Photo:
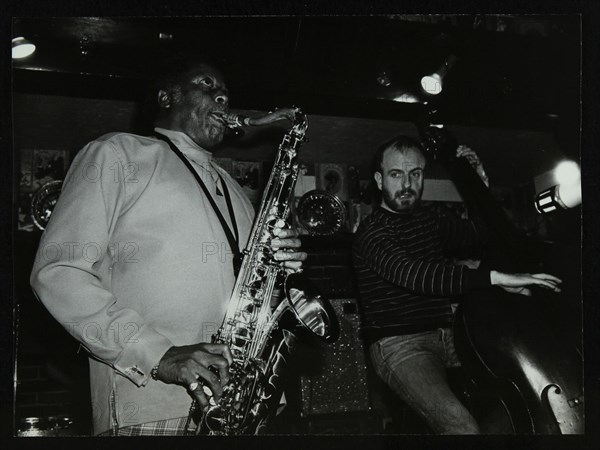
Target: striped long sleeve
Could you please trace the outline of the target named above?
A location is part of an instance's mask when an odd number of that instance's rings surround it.
[[[480,220],[464,220],[452,215],[440,217],[437,221],[442,242],[443,249],[452,249],[465,248],[480,244],[487,242],[488,236],[488,230],[486,225]]]
[[[380,208],[365,220],[357,232],[353,247],[354,263],[360,289],[365,333],[376,329],[378,335],[404,334],[432,329],[449,323],[452,319],[449,297],[460,295],[476,288],[490,286],[489,271],[473,270],[461,265],[448,263],[443,253],[444,248],[451,247],[454,241],[464,245],[473,245],[481,236],[472,222],[465,221],[446,222],[423,209],[410,215],[399,215]]]

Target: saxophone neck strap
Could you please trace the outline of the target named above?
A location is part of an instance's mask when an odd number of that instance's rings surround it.
[[[239,272],[242,256],[239,246],[239,234],[231,198],[228,188],[221,174],[217,172],[220,180],[232,225],[234,230],[233,233],[217,205],[206,185],[187,158],[168,137],[159,133],[155,133],[157,138],[167,143],[172,151],[183,163],[194,177],[211,205],[220,223],[228,241],[230,247],[233,253],[233,264],[235,276]]]
[[[216,171],[219,177],[223,191],[231,222],[235,236],[236,248],[239,254],[239,231],[237,225],[235,214],[230,194],[229,189],[222,176],[218,171]]]

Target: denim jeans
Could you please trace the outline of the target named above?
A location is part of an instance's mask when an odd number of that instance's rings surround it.
[[[460,366],[454,347],[452,330],[448,328],[440,328],[436,330],[414,334],[382,338],[370,346],[369,351],[376,373],[399,397],[407,405],[420,415],[436,434],[479,434],[479,428],[476,421],[451,390],[448,384],[446,368]]]

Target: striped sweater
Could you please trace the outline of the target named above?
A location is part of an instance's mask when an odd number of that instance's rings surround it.
[[[360,293],[360,303],[363,316],[363,334],[369,343],[386,336],[409,334],[426,331],[450,325],[452,321],[452,312],[449,297],[461,295],[473,289],[490,286],[489,270],[470,269],[465,266],[449,263],[443,252],[451,248],[460,248],[475,245],[485,239],[483,227],[477,226],[471,221],[448,217],[441,217],[424,208],[409,214],[399,214],[377,207],[360,225],[353,242],[353,257]]]

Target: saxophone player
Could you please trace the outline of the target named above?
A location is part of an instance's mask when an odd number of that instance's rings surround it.
[[[128,133],[108,133],[85,146],[76,156],[51,219],[41,239],[31,278],[32,290],[49,311],[89,353],[90,376],[94,435],[182,435],[192,399],[205,409],[210,402],[202,386],[209,388],[217,403],[228,378],[228,368],[233,358],[227,345],[207,343],[224,316],[228,298],[235,281],[235,263],[248,238],[255,212],[240,186],[213,161],[213,150],[223,140],[230,97],[222,75],[214,66],[201,60],[173,61],[157,81],[155,93],[157,111],[153,136],[141,136]],[[306,256],[295,231],[279,226],[271,243],[276,259],[292,270],[300,268]],[[292,110],[281,109],[270,114],[269,121],[287,118]]]

